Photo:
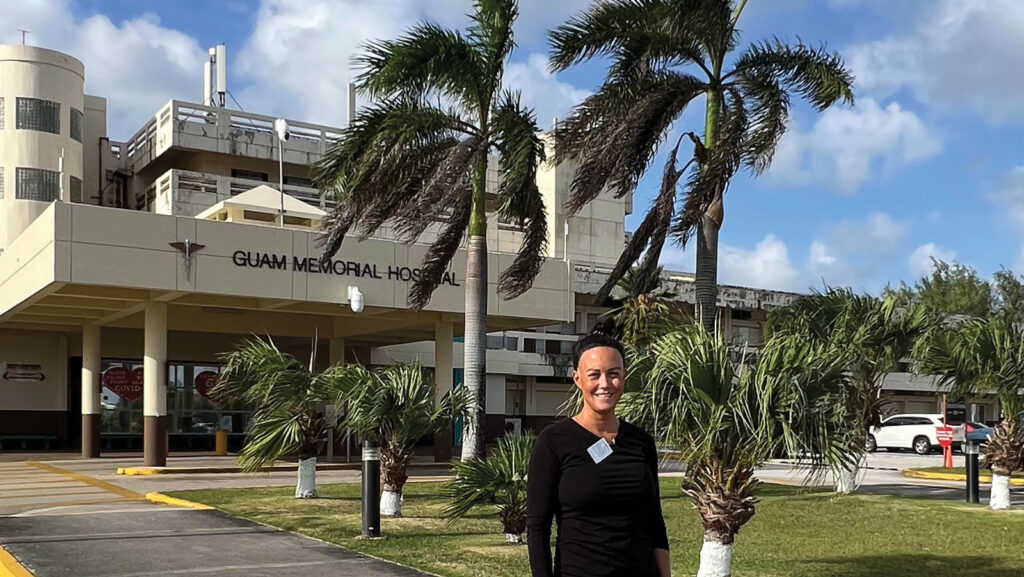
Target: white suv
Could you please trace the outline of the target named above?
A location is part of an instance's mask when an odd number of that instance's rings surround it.
[[[880,426],[871,428],[869,432],[866,447],[867,451],[872,452],[879,448],[894,449],[913,449],[917,454],[924,455],[930,453],[933,448],[939,447],[939,442],[936,435],[936,428],[943,426],[943,416],[939,414],[903,414],[887,417],[881,421]],[[963,426],[955,426],[954,431],[954,446],[963,441]]]

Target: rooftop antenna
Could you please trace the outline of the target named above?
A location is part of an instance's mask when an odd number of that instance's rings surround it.
[[[220,43],[215,48],[216,84],[219,102],[219,107],[226,107],[227,79],[227,75],[226,64],[227,66],[226,44]]]
[[[26,43],[26,35],[31,32],[30,31],[25,29],[19,29],[17,30],[21,33],[22,39],[21,45],[25,45]]]
[[[209,58],[204,64],[203,105],[208,106],[218,106],[222,108],[226,106],[227,84],[227,66],[226,45],[220,44],[208,50]],[[216,100],[214,95],[216,91]]]

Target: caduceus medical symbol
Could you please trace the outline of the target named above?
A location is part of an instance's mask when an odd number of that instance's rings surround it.
[[[205,247],[204,245],[193,243],[187,238],[182,243],[181,241],[168,243],[169,245],[183,253],[183,262],[185,279],[187,282],[191,280],[191,272],[192,258],[193,254],[199,251]]]

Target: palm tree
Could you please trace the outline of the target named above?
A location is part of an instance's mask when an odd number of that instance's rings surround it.
[[[962,398],[980,394],[995,394],[999,398],[1003,419],[984,447],[985,466],[991,470],[993,475],[989,508],[996,510],[1010,508],[1009,479],[1013,472],[1021,468],[1024,457],[1024,434],[1018,415],[1024,408],[1024,398],[1021,394],[1021,384],[1024,380],[1024,339],[1011,318],[1000,316],[986,319],[960,318],[937,327],[924,337],[915,352],[919,372],[939,375],[941,385],[950,385],[952,398]]]
[[[316,342],[308,366],[291,355],[280,351],[272,340],[255,337],[245,341],[235,350],[222,356],[224,364],[212,394],[223,402],[239,402],[255,409],[239,459],[245,471],[257,471],[283,457],[297,454],[299,461],[295,498],[313,498],[317,497],[316,480],[316,458],[324,444],[329,425],[324,410],[325,405],[333,403],[342,389],[345,367],[335,366],[319,373],[314,371]]]
[[[486,459],[476,459],[456,464],[453,472],[455,477],[445,485],[444,492],[450,503],[443,515],[452,521],[466,515],[475,507],[481,505],[492,505],[497,508],[507,544],[522,544],[522,535],[526,528],[526,504],[527,474],[534,438],[529,435],[514,435],[499,439],[497,447]]]
[[[886,374],[897,370],[899,363],[910,358],[916,341],[930,328],[933,318],[922,305],[912,304],[900,307],[897,294],[882,299],[869,295],[859,295],[846,288],[828,288],[823,292],[814,291],[811,295],[800,297],[789,307],[775,309],[769,313],[765,328],[767,335],[780,334],[844,350],[849,359],[848,370],[852,388],[845,397],[845,408],[851,415],[846,432],[847,440],[858,456],[854,467],[835,471],[836,492],[850,493],[855,490],[861,462],[870,442],[867,431],[878,424],[887,401],[879,394]]]
[[[639,267],[633,267],[618,281],[617,286],[625,294],[619,301],[618,306],[607,314],[614,322],[624,343],[642,349],[658,336],[679,327],[683,323],[690,320],[689,316],[678,303],[672,300],[675,294],[664,286],[662,276],[663,268],[658,266],[647,276]]]
[[[744,357],[737,361],[722,336],[707,332],[701,325],[693,325],[657,338],[650,347],[650,362],[646,370],[634,365],[631,371],[645,370],[642,389],[623,395],[621,416],[651,433],[659,444],[679,447],[676,457],[686,471],[681,487],[699,513],[705,532],[698,577],[727,577],[731,570],[732,547],[739,529],[753,517],[757,503],[755,469],[779,453],[810,458],[807,464],[841,466],[854,458],[848,445],[836,440],[844,425],[835,408],[847,387],[844,369],[847,360],[834,349],[802,339],[779,337],[768,339],[754,358]]]
[[[380,442],[380,459],[382,492],[380,511],[383,516],[401,516],[404,486],[408,478],[408,469],[415,444],[425,436],[438,433],[450,427],[455,417],[465,409],[465,390],[461,387],[451,390],[438,404],[433,380],[425,378],[419,364],[394,364],[379,370],[372,370],[356,365],[350,365],[343,377],[343,390],[337,402],[346,406],[345,424],[350,430],[363,437]]]
[[[534,113],[521,104],[519,93],[502,89],[503,67],[514,46],[513,26],[518,14],[517,0],[475,0],[469,28],[464,33],[443,29],[432,23],[420,23],[398,39],[370,42],[354,61],[361,71],[356,83],[359,90],[377,102],[361,111],[312,172],[317,186],[338,201],[326,220],[322,259],[329,259],[338,252],[347,233],[357,230],[364,239],[391,220],[402,242],[413,243],[433,223],[441,223],[437,239],[429,248],[408,296],[409,307],[418,310],[426,305],[468,232],[465,290],[465,383],[470,395],[462,455],[463,459],[484,455],[486,318],[488,289],[486,238],[489,196],[485,186],[489,153],[499,153],[500,183],[493,200],[498,218],[521,225],[524,239],[514,262],[501,274],[499,289],[504,298],[514,298],[529,290],[541,267],[547,240],[546,210],[535,179],[538,164],[545,156]]]
[[[716,320],[718,237],[724,216],[723,200],[732,176],[743,167],[758,175],[769,167],[778,142],[787,127],[791,95],[803,97],[819,112],[840,100],[853,103],[852,78],[838,54],[799,43],[792,45],[777,39],[749,45],[737,55],[740,36],[737,24],[747,0],[602,0],[550,32],[552,69],[558,71],[599,56],[612,60],[603,85],[555,128],[555,162],[572,159],[579,163],[567,208],[573,213],[606,189],[618,197],[631,193],[651,163],[659,147],[689,104],[704,95],[705,119],[703,138],[692,132],[685,133],[694,144],[693,167],[676,168],[680,139],[668,155],[660,191],[597,297],[603,301],[619,278],[642,256],[641,270],[650,271],[656,266],[669,233],[684,246],[696,231],[697,249],[696,281],[697,313],[707,331],[714,330]],[[675,212],[678,180],[689,170],[679,214]]]

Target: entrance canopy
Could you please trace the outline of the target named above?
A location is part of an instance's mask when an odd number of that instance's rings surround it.
[[[436,322],[450,322],[460,332],[464,307],[465,252],[458,253],[427,308],[418,312],[408,310],[405,299],[427,247],[384,240],[348,240],[334,261],[321,266],[314,233],[308,230],[252,225],[120,210],[76,204],[54,203],[0,255],[0,328],[77,332],[87,325],[141,330],[146,303],[160,302],[168,304],[167,330],[233,334],[266,334],[285,337],[345,338],[348,343],[375,346],[434,339]],[[574,305],[567,265],[561,261],[547,261],[529,293],[508,302],[497,295],[498,276],[515,255],[493,252],[490,256],[488,328],[494,331],[545,325],[572,320]],[[349,287],[358,287],[365,299],[365,311],[357,314],[349,308]]]

